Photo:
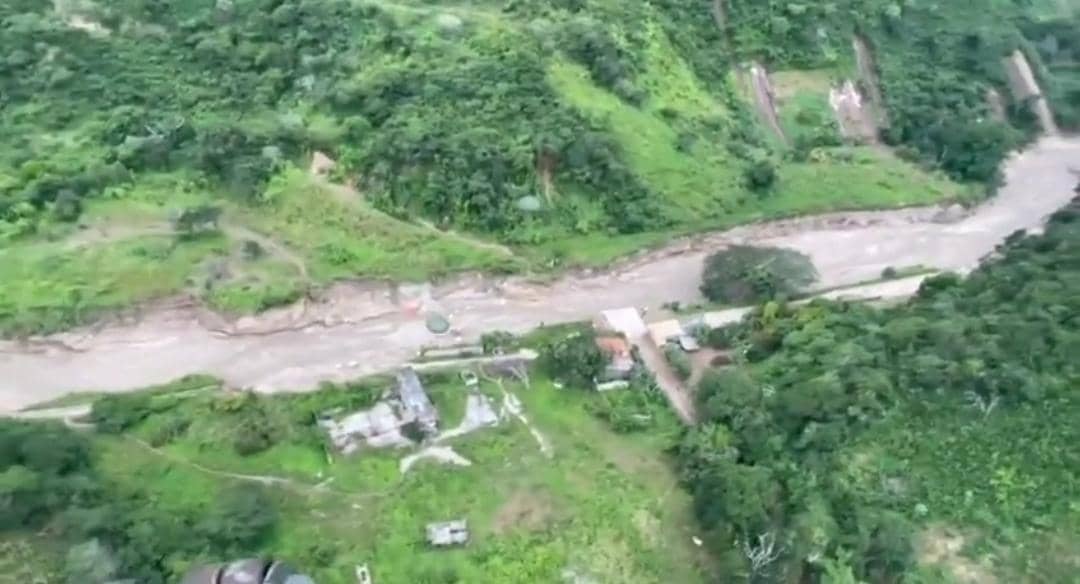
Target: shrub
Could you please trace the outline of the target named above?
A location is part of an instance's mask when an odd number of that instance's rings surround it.
[[[686,352],[673,344],[669,344],[664,350],[665,357],[669,364],[677,375],[684,380],[688,379],[692,373],[692,365],[689,357]]]
[[[403,425],[400,428],[402,435],[408,439],[416,443],[421,443],[425,440],[427,436],[419,422],[414,420]]]
[[[242,243],[241,252],[245,260],[252,261],[259,259],[265,255],[265,251],[257,241],[251,240],[246,240]]]
[[[517,338],[511,333],[504,331],[492,331],[481,336],[481,343],[484,354],[496,354],[511,351],[517,348],[519,344]]]
[[[233,441],[232,443],[234,451],[241,456],[250,456],[266,450],[272,446],[275,442],[272,435],[264,429],[259,428],[249,424],[244,424],[236,428],[233,434]]]
[[[268,535],[277,521],[278,515],[271,499],[263,490],[247,485],[226,490],[208,514],[197,524],[197,530],[219,550],[228,550],[241,553],[252,551],[257,544]]]
[[[157,428],[151,434],[148,439],[150,445],[156,447],[160,447],[170,443],[184,434],[191,424],[191,420],[182,416],[174,416],[168,418]]]
[[[747,187],[756,192],[763,192],[772,188],[776,182],[778,175],[776,165],[769,159],[762,158],[753,162],[744,169],[744,177]]]
[[[228,414],[235,419],[230,437],[233,450],[241,456],[249,456],[265,450],[274,445],[280,437],[280,427],[288,423],[288,419],[275,419],[270,416],[264,400],[252,392],[244,392],[238,394],[228,395],[215,400],[211,406],[212,410]]]
[[[590,331],[577,333],[550,343],[544,347],[542,358],[544,367],[553,378],[583,388],[589,387],[593,381],[603,370],[606,360],[595,342],[595,335]]]
[[[723,349],[730,348],[735,340],[739,329],[739,322],[733,324],[708,330],[705,342],[708,346],[717,349]]]
[[[152,396],[140,393],[104,396],[93,403],[90,416],[91,421],[95,424],[98,430],[108,433],[120,433],[132,427],[142,421],[153,412],[152,401]]]

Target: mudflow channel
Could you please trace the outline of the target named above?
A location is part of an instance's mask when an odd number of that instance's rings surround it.
[[[671,244],[667,248],[634,258],[603,272],[573,274],[543,285],[523,278],[488,279],[473,275],[439,287],[342,284],[327,291],[325,299],[229,323],[192,307],[148,309],[138,321],[116,322],[27,342],[0,342],[0,411],[10,411],[73,391],[123,391],[172,380],[185,374],[203,372],[219,376],[231,385],[269,392],[312,389],[319,381],[349,378],[392,368],[415,356],[420,347],[447,341],[426,331],[423,314],[434,309],[450,315],[456,334],[467,341],[493,329],[523,332],[541,324],[588,319],[602,309],[621,306],[656,307],[667,301],[696,301],[702,261],[709,252],[737,242],[788,247],[808,254],[820,271],[822,288],[875,279],[886,266],[902,267],[919,264],[948,270],[968,270],[1016,229],[1039,229],[1047,216],[1069,202],[1078,179],[1069,166],[1080,166],[1080,138],[1046,137],[1027,151],[1015,155],[1005,166],[1006,182],[996,197],[963,216],[933,208],[839,214],[752,225]]]

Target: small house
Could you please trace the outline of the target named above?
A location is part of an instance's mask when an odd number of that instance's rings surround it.
[[[607,363],[601,376],[601,381],[626,380],[631,376],[635,363],[630,345],[624,337],[610,335],[608,336],[598,336],[595,341],[597,346],[607,359]]]
[[[636,339],[647,333],[647,328],[638,309],[631,307],[625,308],[604,310],[594,320],[594,328],[600,333],[615,333],[623,335],[630,339]]]
[[[399,428],[413,419],[405,419],[387,402],[378,402],[372,408],[353,413],[337,421],[329,415],[321,418],[316,423],[327,431],[332,442],[338,450],[347,455],[357,452],[363,444],[376,448],[399,446],[403,445]]]
[[[452,521],[429,523],[426,527],[427,539],[430,544],[436,547],[444,547],[464,544],[468,542],[469,534],[466,520],[452,520]]]

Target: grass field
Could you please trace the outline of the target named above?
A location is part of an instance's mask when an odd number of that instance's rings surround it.
[[[274,234],[288,247],[295,250],[305,259],[314,281],[321,283],[349,277],[387,278],[401,280],[418,280],[442,276],[457,271],[478,269],[490,271],[509,270],[516,267],[513,261],[497,251],[476,246],[423,227],[395,219],[364,204],[359,198],[352,204],[335,199],[326,188],[314,182],[304,172],[294,169],[285,172],[272,183],[267,196],[269,204],[248,211],[251,224],[263,231]]]
[[[275,447],[244,458],[227,446],[230,429],[229,398],[204,393],[173,402],[160,392],[158,412],[135,428],[132,435],[96,438],[102,470],[123,489],[148,495],[163,512],[185,515],[199,512],[224,488],[237,481],[218,472],[273,475],[294,481],[290,486],[270,487],[282,517],[264,550],[304,567],[322,584],[353,582],[352,567],[367,562],[379,584],[445,581],[508,583],[555,582],[570,572],[602,582],[707,582],[712,561],[690,542],[694,532],[687,496],[681,492],[662,452],[669,439],[665,431],[635,436],[618,435],[586,411],[587,402],[596,396],[555,387],[547,380],[534,378],[531,389],[508,385],[521,399],[532,425],[551,442],[552,456],[545,455],[528,429],[512,417],[499,426],[452,439],[449,444],[474,464],[470,467],[451,467],[423,461],[403,477],[398,468],[399,451],[368,451],[352,457],[327,456],[315,431],[297,421],[325,407],[367,404],[387,381],[372,381],[310,394],[261,398],[268,423],[283,432]],[[466,517],[473,537],[467,547],[432,551],[422,539],[426,522]],[[464,389],[455,376],[430,379],[428,385],[447,427],[457,424],[464,410]],[[159,429],[180,415],[192,421],[185,433],[155,451],[135,439],[152,440]],[[502,395],[494,385],[484,385],[484,393]],[[321,490],[313,486],[330,479]]]
[[[38,332],[59,330],[94,319],[105,312],[129,307],[138,303],[175,294],[186,286],[188,278],[203,261],[226,254],[227,242],[222,236],[206,235],[191,241],[177,242],[170,236],[146,236],[73,248],[61,242],[23,243],[0,249],[0,309],[0,329],[11,332]]]
[[[722,149],[696,145],[688,150],[678,148],[679,133],[656,112],[633,107],[593,83],[585,69],[570,62],[557,62],[549,69],[549,79],[564,98],[590,116],[604,121],[626,152],[630,168],[652,189],[663,196],[663,207],[669,217],[683,223],[702,217],[717,218],[739,190],[740,174]],[[673,92],[681,98],[668,101],[675,108],[696,104],[701,97],[693,92],[679,93]]]
[[[17,240],[0,248],[0,330],[9,334],[52,332],[87,322],[108,312],[187,292],[215,308],[233,314],[253,313],[296,300],[310,288],[356,277],[416,281],[468,270],[502,272],[522,269],[522,260],[508,256],[507,252],[392,218],[357,200],[356,204],[343,203],[301,171],[286,170],[271,186],[263,205],[226,204],[220,230],[189,237],[177,237],[169,224],[169,216],[182,208],[212,202],[211,195],[181,175],[154,175],[115,199],[102,200],[90,206],[77,227],[50,225],[38,237]],[[257,258],[244,251],[251,232],[274,247],[258,246]]]

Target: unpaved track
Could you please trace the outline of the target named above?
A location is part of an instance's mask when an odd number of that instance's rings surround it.
[[[436,288],[343,284],[332,288],[322,302],[311,302],[210,330],[206,313],[190,306],[149,310],[139,322],[119,323],[52,336],[33,343],[0,342],[0,410],[12,410],[74,391],[123,391],[168,381],[188,373],[205,372],[222,377],[228,384],[266,391],[307,390],[322,380],[354,377],[391,368],[414,356],[420,346],[440,341],[425,330],[423,313],[401,309],[409,300],[453,314],[453,325],[465,339],[475,339],[484,331],[495,329],[523,332],[541,324],[587,319],[602,309],[621,306],[655,306],[674,300],[686,303],[697,300],[701,265],[708,252],[733,242],[751,242],[795,248],[811,256],[820,273],[822,287],[850,284],[877,277],[885,267],[921,264],[941,269],[968,270],[1014,230],[1039,227],[1047,216],[1071,200],[1077,178],[1068,168],[1080,166],[1080,139],[1047,138],[1006,165],[1007,183],[995,198],[964,220],[950,224],[932,223],[933,209],[844,214],[750,226],[681,242],[599,274],[570,274],[549,284],[536,284],[520,278],[494,280],[473,276]]]

